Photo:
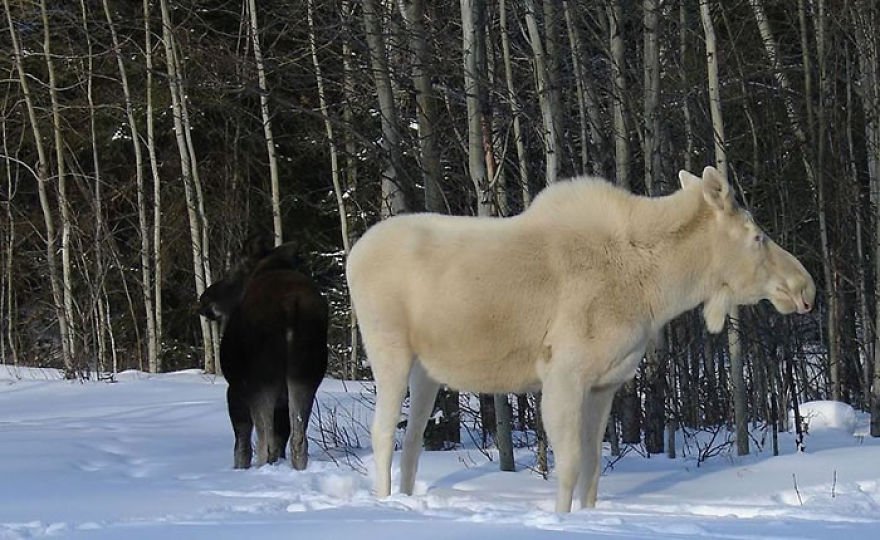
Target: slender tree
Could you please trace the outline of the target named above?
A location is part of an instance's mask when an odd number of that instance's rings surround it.
[[[248,0],[249,32],[251,39],[258,77],[258,81],[260,92],[260,109],[269,165],[270,177],[272,218],[274,235],[274,245],[279,246],[282,242],[282,226],[279,175],[275,139],[273,134],[272,121],[269,108],[269,92],[264,61],[259,36],[259,30],[256,4],[256,0]],[[331,149],[335,154],[335,148]],[[308,8],[311,10],[311,3]]]

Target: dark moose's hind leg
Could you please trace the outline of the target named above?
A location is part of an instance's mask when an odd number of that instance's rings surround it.
[[[276,401],[273,419],[275,444],[279,451],[279,459],[286,459],[286,451],[287,445],[290,435],[291,428],[288,401],[288,393],[285,388]]]
[[[279,385],[269,385],[262,388],[251,397],[251,412],[257,435],[256,452],[257,450],[256,463],[258,467],[268,463],[276,463],[283,451],[276,432],[276,423],[275,419],[276,403],[283,388]]]
[[[243,389],[236,385],[230,385],[227,390],[227,400],[228,410],[235,437],[234,456],[234,469],[246,469],[250,467],[252,458],[252,448],[251,437],[253,429],[253,422],[248,401],[244,395]]]
[[[292,465],[295,470],[305,470],[308,463],[308,427],[315,395],[321,380],[314,383],[295,380],[288,378],[288,390],[291,432],[290,447],[290,456]]]

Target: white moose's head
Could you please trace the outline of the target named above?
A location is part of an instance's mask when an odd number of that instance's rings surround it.
[[[800,262],[766,235],[754,221],[750,213],[739,207],[734,198],[727,180],[718,170],[711,166],[705,168],[701,178],[683,170],[678,173],[681,185],[684,190],[699,189],[715,218],[712,222],[711,250],[713,255],[712,270],[707,299],[704,304],[704,317],[709,331],[715,333],[722,331],[726,316],[735,306],[755,304],[765,299],[770,301],[778,312],[784,314],[809,312],[814,304],[815,286],[813,279]]]

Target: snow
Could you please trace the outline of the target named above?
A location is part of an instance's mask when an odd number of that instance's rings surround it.
[[[857,419],[855,410],[847,404],[833,401],[814,401],[801,404],[799,410],[802,420],[809,432],[814,432],[826,430],[839,430],[850,435],[854,433],[857,426]],[[794,418],[793,411],[789,413],[789,424],[793,426]]]
[[[476,448],[422,454],[416,495],[377,500],[370,493],[372,463],[369,445],[370,387],[327,379],[320,389],[307,472],[295,472],[285,464],[244,471],[232,471],[232,437],[225,408],[225,382],[194,370],[152,377],[135,371],[118,375],[116,383],[62,381],[56,371],[0,368],[0,539],[45,538],[208,539],[273,538],[393,540],[465,538],[544,539],[567,538],[695,538],[778,539],[877,538],[880,525],[880,441],[865,436],[867,417],[853,412],[855,429],[817,429],[813,423],[806,441],[807,454],[794,453],[793,434],[780,434],[781,456],[773,457],[768,450],[740,458],[725,452],[698,464],[694,456],[671,460],[659,455],[649,459],[632,452],[615,462],[600,478],[598,508],[561,515],[552,513],[556,479],[546,481],[529,469],[535,459],[529,450],[519,451],[517,473],[502,473]],[[848,427],[849,415],[824,402],[801,410],[828,413],[827,425]]]

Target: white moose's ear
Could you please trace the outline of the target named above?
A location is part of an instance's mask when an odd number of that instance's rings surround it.
[[[701,180],[700,178],[686,170],[679,170],[678,176],[682,189],[687,189],[693,186],[698,184]]]
[[[724,212],[730,212],[733,207],[733,201],[728,181],[717,169],[711,166],[707,166],[702,173],[703,188],[704,196],[707,202],[715,208]]]

